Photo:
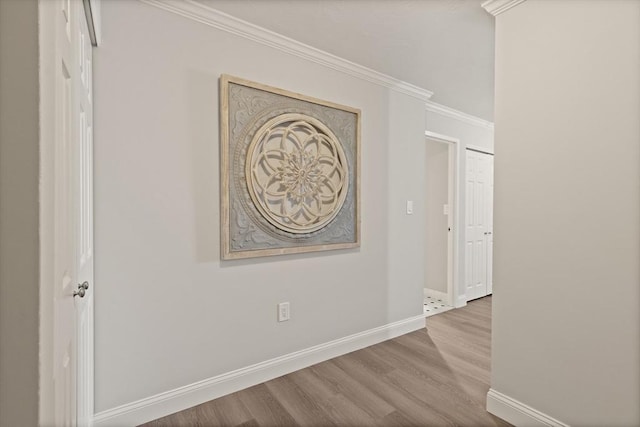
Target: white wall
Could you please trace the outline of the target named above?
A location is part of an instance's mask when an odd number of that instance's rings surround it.
[[[95,53],[95,184],[96,412],[105,410],[288,353],[420,314],[424,273],[422,264],[424,225],[421,215],[405,216],[404,200],[415,199],[417,213],[423,209],[424,171],[419,167],[424,155],[424,104],[413,98],[225,32],[195,22],[139,2],[109,1],[102,3],[103,44]],[[362,245],[359,249],[234,261],[220,262],[219,233],[218,76],[226,73],[362,109]],[[290,301],[292,319],[285,323],[276,323],[276,303]]]
[[[376,199],[377,210],[387,206],[388,214],[387,243],[382,240],[382,230],[369,229],[372,246],[384,245],[388,253],[387,302],[389,319],[401,319],[406,306],[411,308],[410,313],[423,313],[423,291],[425,279],[424,261],[425,257],[425,232],[426,186],[424,130],[425,126],[423,111],[424,102],[390,91],[387,117],[382,119],[388,122],[388,133],[381,143],[387,146],[388,163],[388,188],[387,201],[378,196],[375,188],[370,188],[372,197]],[[409,200],[414,201],[413,215],[408,215],[406,207]],[[376,184],[362,180],[363,184],[367,186]]]
[[[493,301],[492,388],[566,424],[578,426],[640,426],[640,268],[640,56],[640,1],[529,0],[496,17],[496,112],[494,297]]]
[[[39,158],[38,3],[34,1],[0,1],[0,237],[0,426],[29,426],[38,424],[38,361],[39,343],[38,322],[39,300]]]
[[[466,190],[465,186],[466,178],[466,150],[468,146],[490,153],[494,153],[494,131],[492,123],[440,105],[432,103],[426,112],[426,131],[450,137],[458,140],[458,169],[456,174],[458,194],[457,198],[459,215],[453,228],[457,227],[458,261],[457,267],[458,299],[453,301],[455,307],[466,305],[465,285],[465,227]]]

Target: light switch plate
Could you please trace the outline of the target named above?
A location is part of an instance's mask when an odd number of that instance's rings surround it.
[[[290,319],[290,303],[288,302],[283,302],[278,304],[278,322],[282,322],[287,321]]]
[[[448,204],[444,204],[443,207],[443,213],[444,215],[448,215],[449,213],[449,206]]]
[[[408,200],[406,204],[406,212],[408,215],[412,215],[413,213],[413,202],[412,200]]]

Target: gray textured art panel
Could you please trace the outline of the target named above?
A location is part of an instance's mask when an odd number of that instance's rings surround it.
[[[246,81],[236,82],[229,80],[226,87],[228,107],[227,117],[222,118],[228,120],[227,163],[228,192],[228,251],[245,257],[331,249],[333,244],[343,248],[345,244],[359,245],[358,220],[358,153],[359,111],[336,108],[333,104],[325,105],[279,90],[277,94],[269,88],[249,86]],[[307,248],[299,251],[289,250],[293,248]],[[272,251],[284,248],[282,252]]]

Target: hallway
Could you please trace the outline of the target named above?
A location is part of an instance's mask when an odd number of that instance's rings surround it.
[[[145,427],[176,426],[289,426],[295,425],[314,426],[336,425],[425,426],[453,425],[466,426],[508,426],[509,424],[487,413],[485,409],[486,396],[489,386],[491,323],[491,296],[470,302],[466,307],[450,311],[428,319],[426,328],[307,368],[146,424]]]

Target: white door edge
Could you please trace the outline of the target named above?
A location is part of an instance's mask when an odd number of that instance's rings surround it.
[[[53,346],[54,336],[53,323],[54,303],[52,280],[54,273],[53,259],[54,255],[54,227],[53,223],[54,213],[54,152],[55,118],[57,113],[55,109],[55,81],[54,77],[55,45],[55,26],[52,9],[56,7],[53,2],[40,1],[38,9],[39,19],[39,68],[40,102],[39,112],[40,120],[40,190],[39,194],[40,214],[40,288],[39,353],[39,425],[54,425]]]

